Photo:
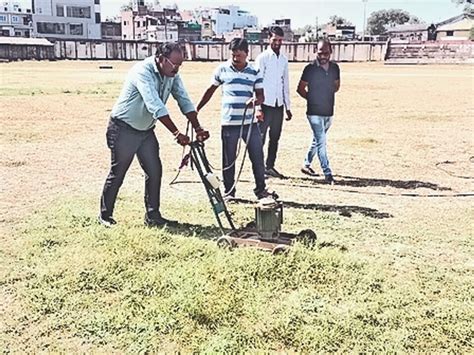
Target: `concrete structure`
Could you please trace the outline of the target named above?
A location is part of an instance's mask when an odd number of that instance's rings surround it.
[[[215,36],[221,37],[224,33],[233,31],[235,29],[252,28],[257,26],[258,22],[257,17],[250,14],[249,12],[242,10],[237,6],[231,6],[222,6],[217,8],[213,8],[209,10],[209,16]]]
[[[434,42],[423,42],[419,43],[407,42],[403,43],[399,42],[390,42],[388,49],[385,64],[474,64],[474,44],[471,40],[463,41],[450,41],[443,40]]]
[[[156,41],[161,42],[165,42],[169,41],[174,42],[178,41],[178,27],[177,23],[172,22],[168,23],[164,20],[162,25],[160,20],[160,25],[151,25],[147,26],[146,31],[146,36],[144,39],[151,42]]]
[[[100,0],[32,0],[33,11],[34,37],[59,38],[101,39],[101,27]]]
[[[323,37],[326,37],[333,41],[350,41],[355,40],[356,36],[356,30],[355,26],[349,25],[340,25],[328,24],[322,28],[322,33]]]
[[[122,34],[121,29],[122,29],[120,21],[107,21],[101,23],[101,35],[102,39],[117,40],[121,40],[122,36]]]
[[[132,8],[121,12],[122,28],[122,40],[129,40],[170,41],[178,41],[178,34],[176,22],[182,20],[176,8],[177,7],[161,7],[158,1],[150,7],[144,5],[143,0],[133,0]]]
[[[440,23],[438,23],[436,31],[437,36],[437,40],[446,40],[450,41],[457,40],[463,41],[473,39],[474,16],[466,14],[462,14],[462,15],[455,17],[449,19]]]
[[[387,33],[389,37],[392,41],[404,40],[413,41],[426,41],[428,38],[428,25],[424,23],[418,24],[410,24],[406,24],[398,25],[391,27],[387,29]]]
[[[200,41],[201,39],[202,26],[199,24],[195,22],[191,22],[179,21],[178,23],[177,21],[178,31],[178,41],[183,42],[187,42]]]
[[[0,36],[17,37],[31,37],[33,28],[32,15],[32,9],[24,8],[17,2],[9,0],[10,1],[3,1],[3,2],[0,8]]]
[[[20,60],[55,60],[55,55],[54,44],[45,39],[33,38],[9,37],[0,37],[0,59],[3,60],[13,61]]]

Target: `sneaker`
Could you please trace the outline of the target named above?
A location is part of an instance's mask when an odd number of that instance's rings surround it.
[[[166,219],[161,216],[150,218],[147,216],[145,216],[144,222],[146,226],[151,227],[158,227],[169,226],[173,227],[178,225],[178,221],[170,220]]]
[[[229,203],[231,203],[235,201],[236,199],[234,195],[230,194],[227,194],[223,196],[223,198],[224,202]]]
[[[279,196],[276,192],[273,191],[271,192],[266,189],[261,192],[257,194],[256,195],[258,200],[260,200],[268,198],[272,198],[275,200],[276,200],[280,197]]]
[[[269,169],[265,169],[265,174],[267,177],[284,178],[284,177],[285,176],[280,173],[274,168],[267,168]]]
[[[116,220],[115,220],[111,217],[102,217],[100,214],[98,217],[98,222],[102,225],[107,228],[110,228],[117,224]]]
[[[332,175],[330,173],[329,175],[325,175],[325,181],[327,184],[334,185],[335,183],[335,181]]]
[[[309,166],[305,166],[301,168],[301,172],[307,175],[311,176],[315,177],[313,176],[318,176],[318,174]]]

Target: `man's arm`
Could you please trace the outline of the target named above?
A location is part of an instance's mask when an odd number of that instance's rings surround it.
[[[197,109],[198,113],[209,101],[212,97],[214,93],[218,87],[212,84],[205,92],[202,97],[199,103],[198,104]]]
[[[297,88],[297,92],[302,98],[307,99],[307,95],[308,93],[307,89],[308,83],[302,80],[300,80],[300,81]]]
[[[176,126],[171,119],[167,110],[156,89],[153,85],[153,81],[148,71],[142,71],[137,74],[136,86],[141,96],[148,111],[152,114],[154,119],[159,120],[174,136],[179,144],[184,145],[189,144],[189,137],[186,136],[180,133]]]
[[[287,60],[284,67],[283,82],[283,99],[286,109],[287,118],[285,119],[288,121],[292,119],[292,116],[290,104],[289,85],[289,77],[288,62]]]
[[[261,89],[255,89],[255,105],[261,105],[264,101],[264,92],[263,88]]]
[[[334,85],[335,83],[335,92],[338,92],[340,88],[340,78],[339,80],[335,80]]]

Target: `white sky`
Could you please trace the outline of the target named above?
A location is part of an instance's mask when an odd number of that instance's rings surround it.
[[[177,4],[179,9],[192,9],[201,6],[237,5],[258,17],[260,26],[268,25],[274,18],[291,18],[293,29],[309,24],[314,25],[317,17],[319,23],[326,23],[331,15],[338,15],[347,19],[357,26],[359,32],[362,28],[364,5],[362,0],[289,0],[285,1],[279,0],[160,0],[161,5]],[[398,8],[407,11],[428,23],[439,22],[462,12],[462,7],[458,7],[449,0],[367,0],[367,18],[371,12],[381,9]],[[112,17],[119,14],[119,9],[123,4],[127,4],[129,0],[101,0],[101,10],[103,18]],[[31,7],[31,0],[19,0],[27,7]]]

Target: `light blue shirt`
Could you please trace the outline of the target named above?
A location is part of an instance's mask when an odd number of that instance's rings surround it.
[[[135,129],[144,131],[154,127],[157,119],[169,114],[165,106],[170,94],[175,98],[182,113],[185,114],[196,110],[188,95],[178,73],[173,77],[160,76],[154,55],[136,64],[130,69],[121,92],[111,112],[111,118],[120,119]]]

